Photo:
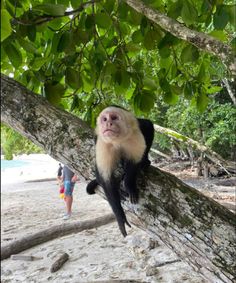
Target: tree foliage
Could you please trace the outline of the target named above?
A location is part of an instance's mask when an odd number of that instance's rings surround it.
[[[230,76],[228,68],[215,55],[202,51],[195,46],[173,35],[130,6],[128,1],[102,0],[93,1],[55,0],[22,1],[6,0],[2,2],[2,70],[5,74],[10,75],[35,92],[43,95],[53,104],[63,108],[72,110],[88,121],[93,121],[96,115],[105,104],[110,103],[129,104],[138,113],[148,113],[155,105],[156,99],[161,96],[168,104],[175,104],[181,95],[196,102],[197,108],[203,111],[206,107],[210,96],[220,90],[218,82],[221,78]],[[209,35],[219,40],[229,47],[235,43],[233,36],[234,13],[235,6],[231,0],[223,1],[161,0],[150,0],[142,2],[159,13],[177,21],[191,30]]]
[[[229,67],[221,58],[228,55],[229,59],[232,50],[236,50],[234,34],[235,4],[232,0],[223,1],[215,0],[194,1],[190,0],[123,0],[97,0],[93,1],[73,0],[44,0],[30,1],[4,0],[1,4],[2,8],[1,13],[1,66],[2,72],[22,83],[29,89],[45,97],[51,104],[74,113],[94,125],[96,116],[106,104],[118,104],[132,109],[137,115],[148,116],[158,123],[160,113],[163,125],[167,123],[166,111],[160,110],[159,106],[166,104],[171,108],[179,105],[168,113],[179,110],[184,111],[183,97],[203,113],[207,108],[209,103],[222,88],[221,80],[233,77]],[[204,140],[211,146],[219,148],[220,135],[225,136],[231,124],[224,119],[227,125],[220,130],[211,134],[211,138]],[[158,143],[165,147],[167,138],[161,136]],[[192,114],[186,117],[186,123],[193,127],[196,123],[190,124]],[[231,148],[231,141],[226,144]],[[182,114],[177,112],[177,116]]]
[[[186,102],[169,108],[166,113],[166,118],[167,126],[180,132],[196,140],[200,141],[207,146],[213,150],[219,153],[222,157],[230,159],[235,159],[235,152],[236,138],[235,134],[236,130],[236,109],[229,103],[221,104],[218,102],[212,101],[208,106],[206,111],[203,113],[199,113],[195,107],[187,104]]]
[[[44,151],[32,142],[14,130],[4,125],[1,125],[1,149],[3,149],[4,158],[8,160],[10,160],[13,158],[13,154],[17,155],[20,154],[41,153]]]

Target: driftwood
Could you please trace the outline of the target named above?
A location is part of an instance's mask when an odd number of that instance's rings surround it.
[[[205,196],[195,189],[185,184],[174,176],[151,166],[144,175],[140,174],[139,184],[140,192],[139,204],[133,205],[127,200],[122,203],[127,214],[128,220],[171,248],[180,258],[186,261],[205,277],[207,282],[218,282],[231,283],[235,275],[236,261],[236,236],[235,232],[236,220],[235,216],[231,211]],[[54,107],[41,97],[31,92],[12,79],[2,76],[1,81],[1,117],[4,122],[40,146],[55,159],[67,165],[75,172],[91,180],[94,176],[94,162],[95,154],[92,130],[84,122],[72,115]],[[11,254],[9,248],[5,248],[5,256]],[[21,244],[25,248],[26,244],[24,240]]]
[[[31,261],[39,259],[41,259],[41,258],[30,255],[21,255],[15,254],[17,255],[13,254],[15,255],[11,255],[11,259],[14,260],[18,260]]]
[[[149,283],[147,282],[142,281],[138,280],[134,280],[125,279],[121,280],[109,280],[95,281],[77,282],[80,283]]]
[[[138,280],[134,280],[125,279],[121,280],[109,280],[95,281],[77,282],[80,283],[149,283],[147,282],[142,281]]]
[[[69,255],[67,253],[63,253],[52,265],[50,269],[51,274],[52,273],[58,271],[69,258]]]
[[[26,236],[20,239],[16,240],[11,243],[1,246],[1,260],[5,259],[9,257],[13,254],[21,252],[34,246],[56,238],[64,236],[72,233],[76,233],[80,232],[84,230],[91,229],[113,222],[114,218],[113,214],[109,214],[104,216],[96,218],[92,220],[82,221],[62,224],[62,225],[53,226],[47,229],[43,230],[31,235]]]

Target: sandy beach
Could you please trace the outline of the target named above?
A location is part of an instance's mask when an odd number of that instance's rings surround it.
[[[72,234],[46,242],[24,251],[21,255],[31,255],[37,258],[33,261],[17,260],[9,258],[1,262],[1,283],[16,282],[32,283],[37,282],[53,282],[64,283],[71,282],[78,283],[106,281],[131,279],[144,282],[173,283],[187,282],[192,283],[202,283],[206,281],[187,264],[180,260],[170,249],[155,242],[144,232],[134,227],[128,230],[128,236],[124,239],[121,235],[115,222],[95,229]],[[62,216],[66,210],[63,200],[59,198],[59,191],[57,182],[55,178],[59,162],[46,155],[32,155],[23,157],[29,163],[21,167],[6,169],[1,172],[2,177],[1,184],[2,189],[1,200],[1,246],[20,238],[50,227],[64,223]],[[86,182],[81,178],[75,187],[72,218],[66,221],[74,222],[87,220],[110,213],[111,210],[107,202],[97,195],[91,196],[87,195],[85,190]],[[65,252],[69,254],[69,260],[57,272],[51,273],[49,268],[61,254]]]

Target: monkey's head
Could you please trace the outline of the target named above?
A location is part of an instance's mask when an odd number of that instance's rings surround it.
[[[127,139],[133,131],[137,126],[137,121],[135,117],[129,112],[121,108],[113,106],[111,106],[106,108],[98,115],[97,121],[96,134],[104,140],[102,141],[109,143],[114,142],[112,143],[116,142],[120,143],[123,140]]]

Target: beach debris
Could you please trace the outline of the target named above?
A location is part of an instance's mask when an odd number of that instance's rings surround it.
[[[13,254],[12,256],[11,254],[11,259],[14,260],[19,260],[30,261],[42,259],[42,257],[37,257],[30,255],[25,255]]]
[[[58,271],[69,258],[69,255],[67,253],[63,253],[52,265],[50,269],[51,273]]]

